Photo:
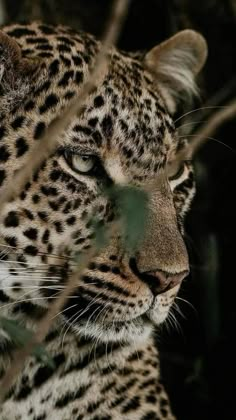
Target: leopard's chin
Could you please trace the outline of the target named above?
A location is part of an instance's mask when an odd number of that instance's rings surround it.
[[[74,331],[78,334],[90,339],[97,340],[108,343],[109,342],[141,342],[146,340],[151,335],[155,328],[159,326],[163,322],[164,322],[168,315],[168,310],[165,314],[163,313],[154,315],[153,311],[148,311],[147,313],[136,318],[128,321],[117,321],[106,323],[87,321],[81,322],[75,326],[73,326]]]
[[[167,294],[163,295],[162,297],[156,298],[148,308],[143,312],[131,317],[126,316],[126,319],[121,319],[113,318],[108,319],[103,316],[94,317],[92,313],[89,318],[82,319],[74,314],[70,317],[66,321],[71,327],[75,333],[86,338],[103,342],[126,342],[143,341],[149,337],[155,329],[163,323],[167,318],[171,307],[173,303],[173,295],[169,300]],[[70,310],[73,311],[74,307]]]

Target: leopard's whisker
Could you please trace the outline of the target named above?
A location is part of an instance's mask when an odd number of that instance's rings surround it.
[[[66,308],[65,308],[59,312],[55,315],[54,315],[52,319],[53,319],[59,316],[60,315],[61,315],[68,310],[76,306],[78,306],[77,302],[76,304],[70,306]]]
[[[174,122],[175,123],[182,119],[183,118],[189,115],[198,111],[204,110],[207,109],[223,109],[228,107],[226,106],[207,106],[205,107],[200,107],[193,110],[187,112],[181,116],[177,118]]]
[[[33,275],[32,274],[28,274],[24,275],[24,273],[17,274],[13,274],[9,273],[2,279],[0,280],[4,280],[14,275],[15,281],[20,280],[31,281],[35,282],[43,280],[47,280],[53,282],[53,281],[57,282],[61,280],[61,277],[56,277],[46,276],[44,275],[36,278],[31,276]],[[35,274],[39,275],[41,274],[40,270],[39,272],[32,273]],[[2,274],[6,274],[4,271]],[[1,275],[1,270],[0,273]],[[43,273],[45,274],[45,272]]]
[[[103,292],[101,292],[95,296],[89,303],[86,307],[87,308],[82,309],[76,313],[77,318],[73,322],[73,323],[75,322],[85,314],[94,303],[97,303],[97,296]]]
[[[16,273],[20,273],[33,274],[37,272],[41,272],[44,273],[48,271],[48,267],[45,266],[43,269],[43,267],[36,269],[32,267],[14,267],[10,266],[12,267],[7,267],[7,269],[14,271]],[[6,270],[5,266],[4,268],[1,267],[1,263],[0,265],[0,272],[4,272]]]
[[[62,328],[60,334],[59,339],[61,342],[61,346],[63,350],[64,347],[65,335],[69,330],[72,326],[72,322],[73,320],[77,315],[77,313],[74,314],[70,316],[72,317],[64,320],[64,324]],[[77,302],[75,305],[79,306],[79,304]],[[64,333],[65,328],[66,330]]]
[[[35,297],[37,298],[33,298],[18,300],[2,305],[0,303],[0,310],[4,308],[13,306],[20,303],[26,302],[30,302],[40,300],[44,300],[45,302],[45,297]],[[58,294],[62,293],[60,292],[62,291],[55,293],[55,295],[47,297],[47,299],[58,299]],[[68,295],[67,298],[69,299],[78,298],[78,295]],[[21,296],[21,297],[29,294],[29,291],[26,292],[26,293]],[[31,293],[38,291],[36,290]],[[45,309],[47,309],[46,306]]]
[[[5,260],[3,261],[4,265],[11,264],[20,265],[22,269],[28,270],[32,269],[32,271],[35,267],[39,267],[45,270],[48,270],[48,266],[44,263],[39,263],[35,264],[24,262],[19,261],[15,260],[9,260],[5,261]],[[55,264],[50,262],[50,266],[53,267],[60,269],[64,267],[60,264]],[[78,267],[78,263],[70,263],[70,266],[71,268]],[[20,269],[15,267],[10,267],[8,268],[18,269]],[[1,268],[1,262],[0,264],[0,270]]]
[[[34,264],[26,262],[19,261],[12,259],[14,260],[4,260],[2,264],[0,261],[0,268],[3,263],[6,266],[8,263],[10,267],[8,268],[17,268],[13,266],[10,266],[10,264],[18,265],[25,269],[26,270],[34,269],[35,267],[39,267],[46,270],[49,267],[44,263],[40,263]],[[50,266],[53,267],[57,268],[61,268],[64,267],[60,264],[58,264],[52,263],[50,261]],[[70,266],[72,267],[76,267],[79,265],[75,263],[73,264],[71,264],[70,262]]]
[[[196,309],[192,303],[185,299],[181,297],[177,296],[176,297],[175,299],[180,301],[184,303],[190,307],[197,315],[198,313]]]
[[[19,264],[17,265],[21,265],[24,267],[22,268],[28,269],[36,267],[43,267],[47,268],[46,267],[45,263],[38,263],[34,265],[33,266],[30,262],[30,266],[28,262],[26,262],[15,260],[7,260],[3,262],[5,263],[4,264],[10,263]],[[52,264],[54,265],[52,266],[61,267],[61,265]],[[0,266],[1,268],[1,264],[0,262]],[[50,265],[52,265],[51,263]]]
[[[182,318],[186,319],[186,314],[185,316],[183,312],[180,308],[179,306],[175,301],[172,306],[173,311],[176,311]]]
[[[168,316],[166,320],[167,324],[168,323],[168,321],[172,328],[173,328],[178,331],[182,334],[183,334],[183,332],[182,327],[181,327],[179,322],[173,312],[173,308],[171,307],[169,311]]]
[[[87,312],[92,305],[98,302],[97,297],[103,292],[99,292],[89,303],[89,305],[85,306],[87,307],[77,312],[75,318],[73,315],[73,319],[74,318],[72,323],[70,323],[63,336],[62,341],[62,348],[64,347],[64,343],[65,339],[67,333],[70,328],[71,327]],[[63,333],[63,330],[62,331]]]
[[[97,320],[104,310],[105,312],[106,310],[106,313],[101,321],[101,324],[103,324],[103,322],[107,313],[108,313],[107,308],[108,305],[109,307],[110,303],[111,302],[107,302],[103,308],[102,308],[100,312],[96,317],[94,321],[96,324]]]
[[[77,315],[79,313],[74,314],[70,319],[71,320],[66,322],[65,327],[68,323],[68,326],[65,331],[63,335],[61,345],[63,350],[64,347],[64,344],[66,337],[67,334],[70,329],[71,328],[72,328],[77,320],[77,319],[79,316]],[[60,337],[63,332],[64,328],[64,326],[63,328],[60,335]]]
[[[211,137],[205,137],[206,140],[211,140],[216,142],[224,146],[233,152],[236,152],[236,150],[231,147],[225,143],[215,138]],[[195,134],[191,134],[193,135],[183,135],[177,136],[180,138],[196,137],[199,135]],[[191,142],[189,145],[191,149]]]
[[[43,251],[38,250],[38,255],[40,256],[42,255],[47,256],[51,258],[56,258],[60,260],[60,259],[68,261],[68,260],[72,259],[72,257],[60,255],[55,254],[46,252],[41,252]],[[0,243],[0,247],[4,247],[5,248],[14,250],[14,254],[15,253],[18,251],[23,250],[24,252],[24,247],[18,247],[20,246],[14,247],[16,246],[9,245],[2,243]]]
[[[193,121],[185,123],[177,127],[177,130],[179,130],[184,127],[191,126],[189,125],[194,125],[207,122],[206,120],[201,120],[197,121]]]
[[[39,290],[44,289],[52,289],[52,286],[36,286],[32,285],[34,286],[24,286],[24,289],[29,289],[33,290],[35,289]],[[3,288],[5,289],[3,290],[12,290],[17,289],[20,287],[18,286],[8,286]],[[62,290],[66,287],[65,286],[61,286],[57,285],[56,287],[53,287],[53,290]]]

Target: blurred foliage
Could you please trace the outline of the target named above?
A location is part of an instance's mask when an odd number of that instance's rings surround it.
[[[94,243],[99,252],[102,248],[108,243],[112,236],[114,228],[117,230],[116,235],[119,234],[127,251],[131,253],[135,251],[139,245],[144,235],[145,227],[145,222],[147,217],[148,205],[148,194],[139,188],[127,186],[117,186],[115,185],[102,191],[102,194],[108,197],[112,206],[111,213],[108,217],[106,224],[94,215],[87,221],[94,234]],[[84,257],[82,253],[77,253],[74,260],[79,264],[80,259]]]
[[[114,186],[110,188],[106,192],[110,199],[113,204],[115,213],[117,218],[121,220],[121,227],[123,231],[123,237],[124,247],[131,253],[135,251],[140,244],[144,234],[145,226],[145,222],[147,219],[147,211],[148,195],[142,190],[134,187],[126,186]]]
[[[0,327],[8,336],[12,342],[15,346],[16,350],[19,348],[25,347],[29,344],[33,337],[33,332],[26,328],[18,322],[1,316],[0,319]],[[37,360],[46,365],[52,369],[55,369],[55,364],[52,358],[43,345],[37,344],[32,351],[32,355],[36,357]]]

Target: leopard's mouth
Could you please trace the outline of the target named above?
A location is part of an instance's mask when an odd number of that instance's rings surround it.
[[[106,322],[102,324],[105,328],[109,329],[115,327],[117,330],[125,325],[127,325],[126,326],[131,324],[138,325],[148,325],[153,322],[151,320],[148,316],[147,313],[144,313],[133,318],[126,320],[115,319],[112,321]],[[101,325],[101,322],[98,321],[97,323],[95,320],[94,324],[97,325]],[[86,324],[86,322],[83,323]]]
[[[153,314],[153,309],[149,309],[148,311],[130,319],[116,319],[105,321],[102,318],[98,319],[92,319],[91,318],[81,320],[77,323],[73,323],[73,320],[67,322],[75,332],[87,338],[94,339],[106,342],[115,341],[125,342],[135,340],[144,340],[150,335],[152,331],[166,319],[169,311],[167,310],[163,313],[156,311],[155,316]]]

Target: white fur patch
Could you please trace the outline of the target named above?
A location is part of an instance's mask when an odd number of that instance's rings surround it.
[[[184,91],[188,96],[197,95],[198,93],[198,89],[194,77],[193,69],[195,65],[195,61],[196,59],[193,54],[192,50],[185,47],[185,49],[177,49],[169,52],[164,55],[164,60],[159,62],[157,72],[164,85],[167,84],[168,92],[173,98],[178,99],[181,91]]]
[[[105,161],[104,165],[109,175],[113,180],[115,182],[118,184],[123,185],[127,184],[128,180],[124,173],[118,156],[116,157],[108,157]]]

